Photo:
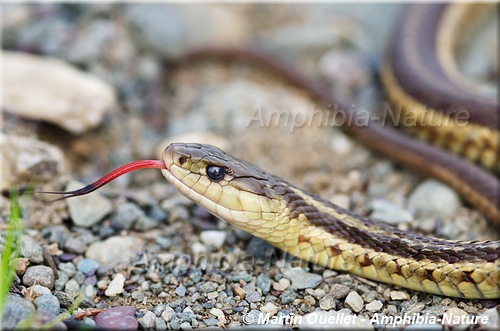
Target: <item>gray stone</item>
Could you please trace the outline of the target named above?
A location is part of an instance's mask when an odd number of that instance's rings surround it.
[[[154,329],[157,330],[165,330],[167,329],[167,325],[165,321],[160,318],[156,317],[155,318],[155,324]]]
[[[25,273],[23,277],[23,284],[27,286],[32,286],[36,284],[47,287],[47,288],[52,289],[54,285],[54,274],[53,270],[49,267],[39,265],[41,266],[33,266],[28,268]]]
[[[435,180],[428,179],[424,181],[416,187],[408,199],[408,210],[419,217],[448,217],[454,215],[461,204],[460,200],[456,192],[449,187]]]
[[[165,322],[169,322],[175,316],[175,312],[170,306],[166,306],[164,311],[161,313],[161,317]]]
[[[70,279],[65,285],[64,291],[69,297],[73,299],[77,297],[79,295],[80,291],[80,287],[77,281],[73,279]]]
[[[2,315],[2,329],[13,329],[21,321],[25,319],[30,315],[35,313],[35,306],[30,302],[16,295],[9,294],[4,305]]]
[[[245,295],[245,300],[249,302],[260,302],[262,299],[262,297],[257,291],[253,290],[255,291],[251,291],[247,292],[246,297]]]
[[[87,276],[93,275],[96,272],[100,265],[100,263],[96,261],[92,259],[86,258],[81,260],[80,260],[77,265],[77,269]]]
[[[76,273],[76,268],[74,264],[70,262],[62,262],[58,264],[58,269],[63,272],[67,274],[70,278],[71,277]]]
[[[319,300],[319,304],[320,308],[326,311],[332,309],[334,309],[336,306],[336,301],[332,295],[331,294],[327,294]]]
[[[44,260],[42,247],[37,243],[36,244],[35,240],[30,237],[24,235],[22,238],[20,250],[20,256],[27,258],[30,261],[34,263],[42,263]]]
[[[210,317],[212,318],[203,319],[203,323],[207,326],[217,326],[219,322],[218,319],[214,318]]]
[[[84,250],[87,248],[87,244],[86,240],[82,237],[73,235],[74,236],[71,236],[66,240],[64,244],[64,248],[69,252],[80,254],[81,254],[86,251]]]
[[[123,229],[127,230],[131,228],[134,222],[140,217],[145,216],[144,211],[138,206],[134,203],[128,202],[118,206],[116,212],[113,217],[113,221],[120,225]]]
[[[66,308],[70,307],[73,303],[73,299],[68,295],[64,292],[60,291],[54,291],[54,296],[57,297],[61,307]]]
[[[271,279],[267,276],[264,274],[262,273],[257,276],[256,282],[256,286],[261,289],[261,290],[264,295],[268,293],[270,289],[271,285]]]
[[[344,302],[346,306],[350,308],[355,312],[360,312],[363,308],[363,300],[360,295],[356,292],[355,291],[351,291],[347,296]]]
[[[156,323],[155,324],[156,317],[154,313],[150,311],[146,311],[146,312],[143,317],[139,318],[138,321],[139,325],[144,329],[152,329],[155,327]]]
[[[186,293],[186,288],[182,285],[180,286],[178,286],[174,291],[174,293],[181,297],[184,297]]]
[[[281,293],[280,297],[280,303],[282,304],[286,304],[291,302],[295,299],[297,298],[297,294],[294,288],[289,288],[287,289]]]
[[[140,251],[143,244],[143,240],[132,236],[114,236],[102,241],[91,243],[86,252],[86,257],[93,259],[104,265],[114,266],[120,263],[128,263],[135,256],[138,251]]]
[[[70,215],[74,224],[81,227],[90,227],[99,222],[112,211],[112,205],[110,201],[99,192],[94,192],[94,193],[76,198],[65,200],[68,205]],[[81,188],[86,185],[82,183],[74,180],[67,184],[66,190],[69,191]]]
[[[374,300],[365,306],[366,310],[370,312],[376,312],[380,311],[383,307],[383,303],[382,302],[378,300]]]
[[[317,286],[322,280],[322,276],[314,273],[310,273],[303,270],[297,269],[287,269],[283,271],[284,276],[290,280],[291,280],[293,286],[298,289],[313,288]]]
[[[54,315],[55,315],[59,314],[60,308],[60,304],[58,298],[51,294],[45,294],[36,298],[33,302],[37,308],[38,311],[50,313]]]
[[[330,293],[335,299],[340,299],[344,298],[349,294],[350,290],[351,289],[347,286],[342,284],[334,284],[331,286]]]
[[[370,202],[370,207],[372,210],[370,217],[393,225],[401,223],[407,223],[413,221],[413,215],[409,212],[401,207],[382,199],[377,199]]]

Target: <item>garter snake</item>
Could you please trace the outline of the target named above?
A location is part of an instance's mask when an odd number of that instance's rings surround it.
[[[394,284],[411,289],[441,295],[475,299],[500,298],[500,243],[496,241],[472,242],[446,240],[427,237],[397,229],[346,210],[286,182],[247,162],[231,157],[219,149],[210,145],[176,143],[166,147],[161,160],[138,161],[124,166],[83,189],[66,193],[70,196],[85,194],[94,190],[125,172],[146,167],[161,168],[164,175],[181,193],[220,218],[278,247],[291,254],[320,265],[348,272],[377,281]],[[498,132],[495,125],[498,118],[498,104],[452,79],[453,67],[440,65],[446,51],[436,45],[436,34],[444,44],[453,45],[450,34],[439,34],[443,20],[452,27],[456,18],[462,19],[470,12],[462,10],[448,15],[448,5],[417,5],[403,15],[387,60],[382,69],[381,75],[390,99],[403,105],[404,116],[416,117],[419,125],[414,131],[426,140],[451,149],[455,155],[411,138],[394,128],[381,126],[374,122],[364,127],[352,125],[343,129],[373,149],[426,175],[434,176],[449,184],[497,225],[500,220],[498,188],[500,184],[494,174],[498,169]],[[246,49],[212,49],[206,48],[186,55],[182,61],[189,62],[200,57],[247,58],[268,67],[281,74],[292,83],[307,90],[315,97],[331,104],[339,104],[327,91],[283,62],[258,52]],[[437,127],[426,117],[429,112],[438,112],[440,116],[451,116],[450,109],[465,108],[471,115],[465,126]],[[349,107],[339,107],[342,112],[354,111]],[[471,161],[462,159],[458,155],[468,157]],[[480,169],[480,165],[492,171]]]

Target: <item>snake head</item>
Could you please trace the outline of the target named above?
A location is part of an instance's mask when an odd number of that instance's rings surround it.
[[[166,168],[161,170],[166,179],[183,194],[213,214],[231,223],[237,222],[242,223],[257,219],[273,218],[279,209],[279,194],[276,189],[279,185],[280,179],[270,175],[256,166],[247,162],[230,156],[216,146],[200,144],[173,143],[166,148],[161,156]]]

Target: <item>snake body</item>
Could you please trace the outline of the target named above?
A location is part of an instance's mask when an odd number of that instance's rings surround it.
[[[218,148],[209,145],[176,143],[168,146],[163,152],[162,159],[166,167],[162,172],[166,179],[187,197],[218,217],[246,231],[295,256],[322,266],[348,272],[381,282],[396,284],[410,289],[448,296],[472,298],[500,298],[500,243],[495,241],[475,242],[450,241],[426,237],[397,229],[346,210],[286,182],[247,162],[231,157]],[[214,168],[218,177],[209,177]]]

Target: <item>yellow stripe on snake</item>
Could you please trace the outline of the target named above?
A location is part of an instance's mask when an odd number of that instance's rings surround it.
[[[166,167],[162,171],[167,180],[183,194],[215,215],[235,226],[248,232],[293,255],[319,265],[347,272],[377,281],[394,284],[415,290],[455,297],[478,298],[500,298],[500,247],[498,242],[476,242],[450,241],[426,237],[400,230],[355,214],[296,187],[275,176],[269,174],[252,164],[229,156],[219,149],[209,145],[176,143],[169,145],[165,150],[162,157]]]

